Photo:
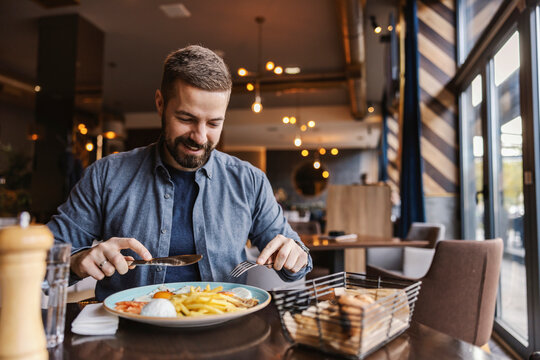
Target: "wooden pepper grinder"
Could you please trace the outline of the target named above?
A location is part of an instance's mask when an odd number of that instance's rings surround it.
[[[45,225],[29,225],[30,217],[29,213],[21,213],[19,220],[19,225],[11,226],[0,229],[0,291],[1,297],[0,320],[0,360],[8,359],[27,360],[48,359],[45,334],[41,314],[41,284],[45,275],[47,250],[53,245],[53,235]]]

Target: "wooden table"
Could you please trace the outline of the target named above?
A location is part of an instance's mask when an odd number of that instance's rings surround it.
[[[317,251],[325,251],[330,253],[330,273],[333,273],[345,271],[344,250],[348,249],[357,248],[384,247],[424,247],[429,246],[429,241],[421,240],[406,240],[398,238],[386,238],[374,236],[358,235],[356,241],[347,241],[337,242],[339,241],[325,239],[324,236],[316,235],[300,235],[302,241],[312,252]]]
[[[68,304],[65,338],[64,343],[49,351],[50,360],[79,359],[228,359],[234,360],[249,359],[263,360],[268,359],[307,360],[332,359],[337,358],[309,349],[291,346],[284,336],[277,310],[273,304],[258,312],[214,327],[181,329],[157,327],[121,319],[117,333],[110,336],[83,336],[70,333],[71,323],[79,311],[78,304]],[[434,359],[493,359],[480,348],[443,334],[421,324],[413,323],[406,332],[367,358],[371,360],[415,359],[413,360]]]

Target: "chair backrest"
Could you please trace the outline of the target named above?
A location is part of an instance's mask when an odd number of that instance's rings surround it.
[[[443,224],[435,223],[425,223],[415,222],[412,223],[408,233],[406,239],[415,240],[429,240],[430,242],[429,248],[434,248],[437,242],[443,239],[445,235],[445,227]]]
[[[292,229],[299,234],[303,234],[312,235],[319,234],[321,233],[321,229],[319,221],[298,222],[293,222],[289,221],[289,223]]]
[[[492,330],[503,249],[503,243],[501,238],[481,241],[469,240],[444,240],[437,243],[435,254],[430,269],[423,278],[420,293],[414,309],[413,319],[437,330],[476,345],[484,345],[490,338]]]

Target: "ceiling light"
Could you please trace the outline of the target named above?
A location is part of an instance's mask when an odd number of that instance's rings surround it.
[[[186,8],[184,4],[180,3],[175,3],[177,4],[169,4],[161,5],[159,6],[162,11],[170,18],[186,18],[191,16],[191,15],[190,11]]]
[[[316,169],[319,169],[321,165],[322,164],[318,161],[316,161],[313,163],[313,167]]]
[[[79,130],[82,135],[86,135],[88,133],[88,129],[86,128],[82,128]]]
[[[315,125],[315,121],[311,120],[310,120],[307,125],[309,126],[307,127],[313,128]]]
[[[274,73],[278,75],[282,74],[283,72],[283,68],[280,66],[276,66],[274,69]]]
[[[268,61],[266,64],[265,68],[267,69],[265,70],[272,71],[274,69],[275,65],[272,61]]]
[[[35,93],[36,92],[40,92],[41,91],[41,87],[38,85],[37,84],[34,88]]]
[[[282,118],[282,122],[285,124],[288,124],[290,121],[289,117],[286,116]]]
[[[253,91],[254,89],[254,85],[252,83],[248,83],[246,86],[246,89],[249,91]]]
[[[303,150],[302,150],[301,154],[303,157],[307,157],[309,155],[309,151],[305,149]]]
[[[252,105],[252,111],[256,113],[260,113],[261,112],[263,108],[261,102],[260,96],[256,96],[255,102]]]
[[[237,72],[239,76],[246,76],[248,73],[246,69],[244,68],[239,68]]]
[[[90,152],[94,149],[94,147],[93,143],[89,142],[85,145],[86,150]]]
[[[293,116],[290,117],[290,122],[291,124],[295,124],[296,122],[296,118]]]
[[[31,134],[30,138],[32,138],[30,139],[34,141],[38,140],[39,137],[38,134],[34,133],[32,134]]]
[[[296,74],[300,73],[301,71],[300,67],[286,67],[284,71],[285,71],[285,73],[293,75]]]
[[[302,126],[301,124],[300,130],[303,132],[307,130],[307,127],[304,123]]]
[[[332,148],[330,152],[331,152],[332,155],[337,155],[339,151],[338,150],[337,148]]]
[[[392,25],[388,25],[387,29],[389,30],[387,31],[391,31],[389,32],[393,31],[393,26]]]
[[[381,33],[382,29],[378,24],[375,16],[371,15],[370,18],[371,24],[373,31],[377,34]]]
[[[369,113],[373,113],[375,109],[374,108],[373,106],[369,106],[367,110],[368,110]]]
[[[103,134],[105,138],[109,139],[113,139],[116,138],[117,134],[113,131],[108,131]]]
[[[328,178],[329,176],[329,172],[325,170],[325,171],[322,172],[322,177],[324,178]]]
[[[374,30],[375,33],[377,34],[381,33],[382,29],[380,26],[377,26]]]
[[[326,153],[326,149],[325,148],[321,148],[320,147],[319,152],[321,155],[325,155]]]
[[[300,137],[298,136],[296,136],[294,140],[294,144],[296,147],[300,147],[302,145],[302,141]]]

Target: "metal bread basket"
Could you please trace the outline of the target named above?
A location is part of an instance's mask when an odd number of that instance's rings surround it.
[[[358,273],[341,272],[311,280],[282,287],[272,290],[273,298],[279,312],[281,323],[287,339],[293,343],[315,348],[327,353],[343,355],[350,358],[364,358],[403,333],[408,327],[420,289],[421,282],[410,281],[373,277]]]

